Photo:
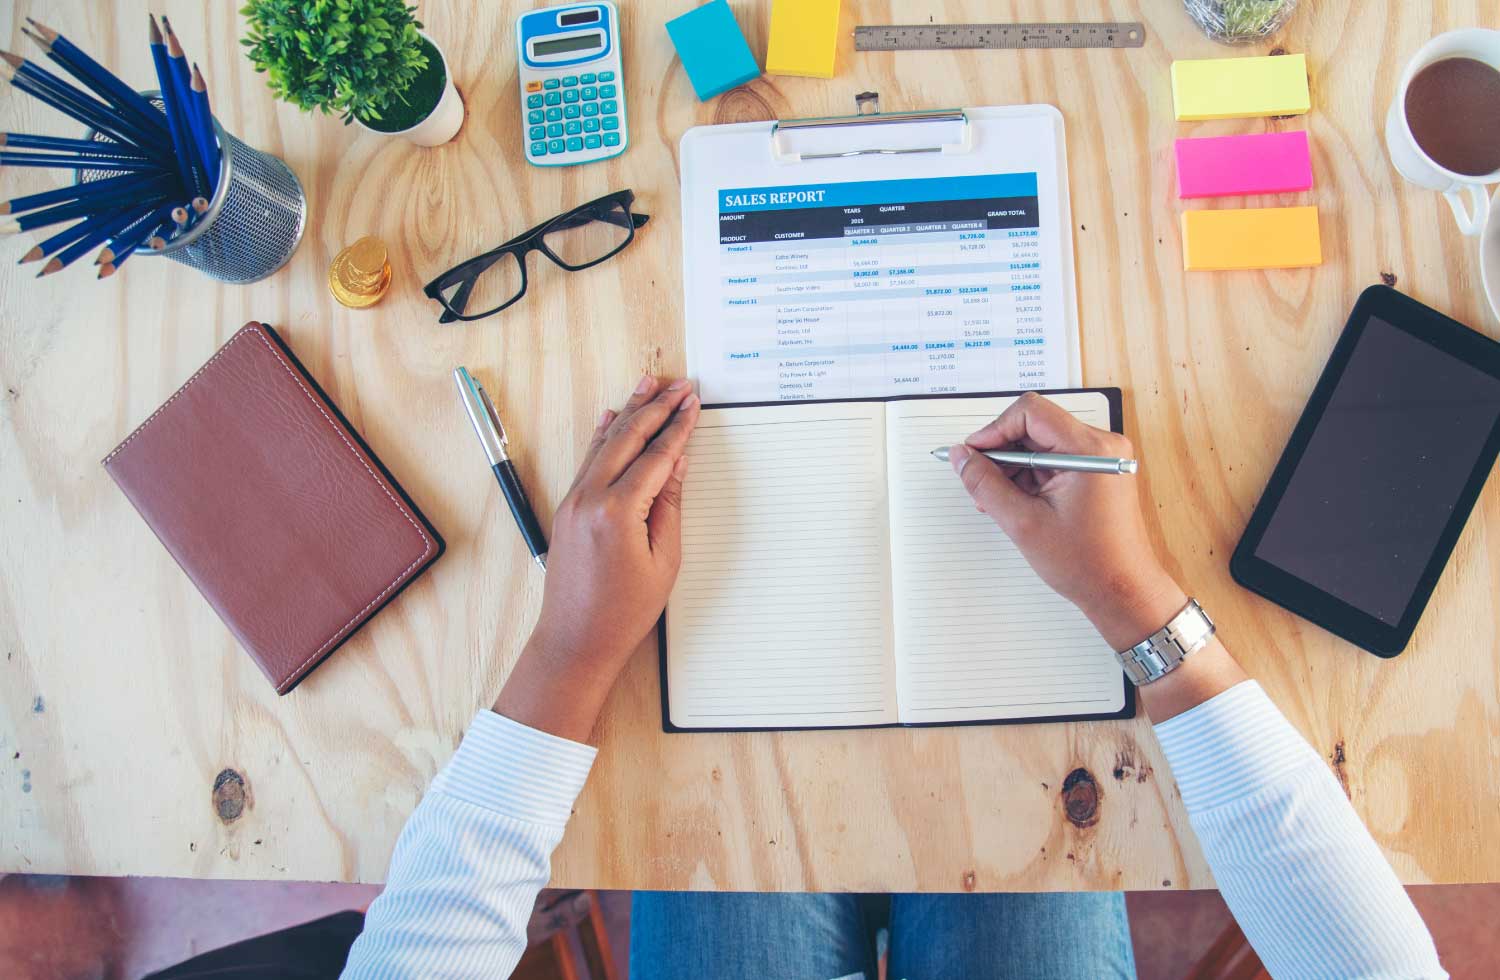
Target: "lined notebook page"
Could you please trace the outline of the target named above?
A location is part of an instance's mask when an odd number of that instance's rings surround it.
[[[898,401],[887,406],[893,561],[893,591],[900,716],[903,723],[943,722],[1117,712],[1124,707],[1124,682],[1113,652],[1077,608],[1043,584],[1016,548],[987,515],[979,513],[950,466],[931,457],[931,449],[958,442],[997,416],[1013,398]],[[1084,393],[1054,398],[1087,424],[1109,428],[1109,403],[1102,393]]]
[[[704,410],[687,450],[690,462],[683,498],[683,566],[667,608],[668,720],[682,728],[775,728],[888,724],[897,721],[890,598],[890,559],[885,469],[884,406],[877,402]]]

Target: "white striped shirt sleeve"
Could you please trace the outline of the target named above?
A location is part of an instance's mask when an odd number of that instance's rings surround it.
[[[550,856],[561,839],[574,802],[588,777],[596,749],[545,733],[484,710],[478,714],[453,757],[435,779],[399,836],[385,889],[368,909],[364,930],[350,950],[343,976],[352,978],[509,976],[526,947],[526,928],[537,893],[550,879]]]
[[[1395,874],[1348,801],[1325,762],[1278,711],[1256,682],[1246,681],[1155,727],[1197,836],[1226,903],[1270,974],[1278,980],[1325,979],[1446,978],[1430,935]]]

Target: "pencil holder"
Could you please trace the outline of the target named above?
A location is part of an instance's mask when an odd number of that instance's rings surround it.
[[[247,145],[228,132],[214,119],[221,152],[220,176],[208,208],[188,230],[176,236],[159,251],[141,250],[141,255],[159,255],[193,268],[218,281],[233,284],[253,283],[269,276],[288,262],[302,239],[306,223],[307,202],[298,178],[281,159]],[[81,171],[79,180],[98,179],[114,175],[100,172]],[[162,105],[158,92],[142,92],[153,104]],[[108,142],[107,137],[90,130],[89,138]]]
[[[194,268],[217,281],[236,284],[251,283],[265,278],[285,265],[298,247],[306,225],[307,203],[299,180],[281,159],[250,147],[215,123],[222,155],[220,178],[207,211],[184,233],[172,240],[157,254]]]

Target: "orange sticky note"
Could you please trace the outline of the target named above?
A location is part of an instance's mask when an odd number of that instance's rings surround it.
[[[1181,215],[1184,246],[1184,269],[1190,271],[1307,267],[1321,264],[1322,258],[1317,207],[1312,206],[1279,208],[1208,210],[1188,210]]]

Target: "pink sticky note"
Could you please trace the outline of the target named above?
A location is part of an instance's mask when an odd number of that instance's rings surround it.
[[[1308,141],[1306,131],[1294,131],[1192,139],[1180,138],[1175,142],[1179,198],[1193,198],[1303,191],[1309,189],[1313,182]]]

